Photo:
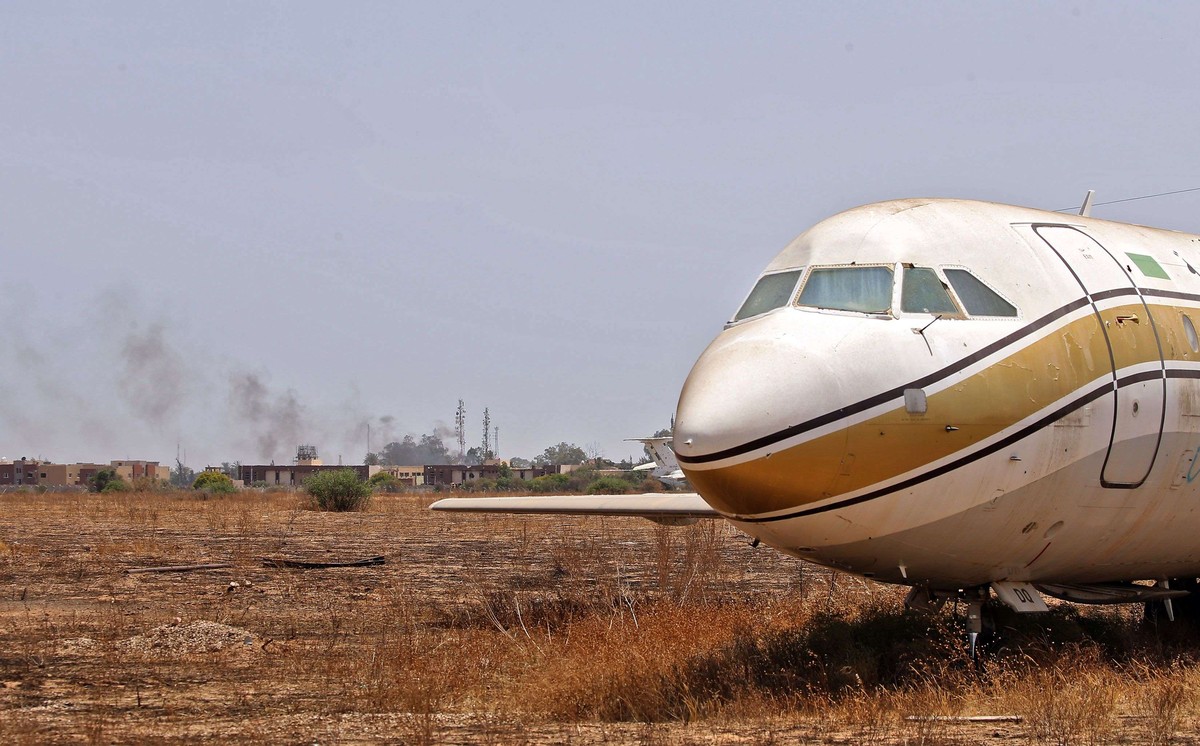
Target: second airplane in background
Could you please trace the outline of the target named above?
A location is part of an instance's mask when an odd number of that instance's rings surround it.
[[[649,471],[652,476],[658,479],[666,486],[672,489],[684,488],[687,484],[686,478],[671,447],[672,435],[663,437],[634,438],[626,440],[642,443],[651,454],[652,460],[633,468],[634,471]]]

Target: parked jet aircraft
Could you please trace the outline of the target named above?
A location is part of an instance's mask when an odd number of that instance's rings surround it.
[[[626,514],[672,523],[719,515],[762,543],[813,562],[912,588],[909,605],[933,608],[950,596],[968,599],[972,632],[989,589],[1018,611],[1045,610],[1042,593],[1080,602],[1169,601],[1193,588],[1200,569],[1200,336],[1200,236],[1021,207],[947,199],[906,199],[862,206],[824,220],[794,239],[763,271],[745,301],[693,366],[679,398],[673,446],[697,496],[454,499],[437,502],[434,509]]]
[[[658,479],[665,485],[672,488],[678,488],[686,484],[686,478],[671,448],[672,437],[653,437],[626,439],[636,442],[641,442],[652,455],[652,461],[646,463],[633,468],[634,471],[650,471],[651,475]]]

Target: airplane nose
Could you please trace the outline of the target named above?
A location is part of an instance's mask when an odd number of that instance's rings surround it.
[[[839,380],[825,358],[811,355],[799,335],[762,329],[744,330],[735,327],[719,336],[701,356],[686,379],[677,407],[675,438],[676,451],[686,458],[710,458],[716,454],[747,449],[757,441],[827,410],[829,404],[839,401]]]
[[[685,382],[677,408],[674,436],[675,451],[692,485],[711,503],[724,511],[742,515],[790,507],[797,500],[809,500],[828,491],[843,459],[846,441],[837,433],[828,433],[807,447],[798,447],[788,433],[835,409],[841,398],[842,381],[823,356],[809,354],[814,341],[776,324],[761,323],[748,328],[736,327],[725,331],[699,358]],[[788,474],[787,468],[800,468]]]

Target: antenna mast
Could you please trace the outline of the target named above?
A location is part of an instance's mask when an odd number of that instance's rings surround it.
[[[491,423],[489,409],[485,407],[483,418],[483,431],[482,452],[481,457],[485,460],[490,457],[491,449],[491,443],[490,439],[491,431]]]
[[[465,427],[466,413],[464,400],[459,399],[455,419],[455,431],[458,447],[458,461],[462,462],[466,450],[465,446],[466,440]]]

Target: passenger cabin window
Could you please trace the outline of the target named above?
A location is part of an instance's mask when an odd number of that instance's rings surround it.
[[[944,271],[948,280],[969,314],[973,316],[1017,317],[1017,309],[967,270],[946,268]]]
[[[786,305],[790,299],[803,269],[790,271],[765,275],[761,277],[733,319],[735,322],[765,313],[769,311]]]
[[[917,267],[905,267],[902,274],[903,282],[901,297],[901,311],[909,313],[924,313],[959,316],[960,312],[941,280],[932,269]]]
[[[889,313],[891,307],[893,272],[890,267],[864,266],[813,269],[804,285],[797,301],[798,305],[826,309],[875,314]]]

